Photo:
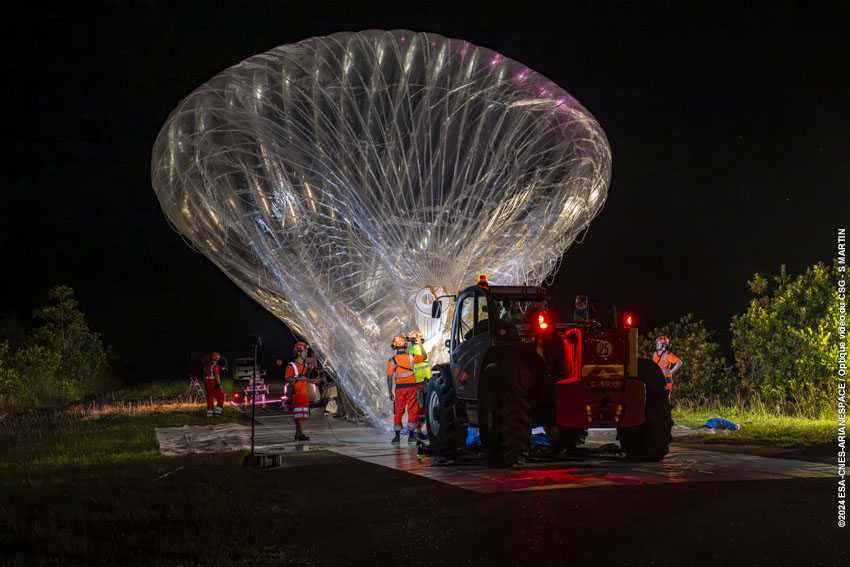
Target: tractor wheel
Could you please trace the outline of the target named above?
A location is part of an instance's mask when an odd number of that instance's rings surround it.
[[[459,424],[456,420],[453,407],[457,400],[449,378],[450,372],[448,365],[438,365],[432,369],[432,375],[425,393],[425,412],[429,443],[430,447],[437,450],[453,450],[463,446],[466,440],[466,427]]]
[[[531,406],[529,394],[521,388],[517,378],[505,379],[495,377],[485,382],[486,388],[482,395],[479,410],[479,420],[482,449],[490,466],[504,467],[525,462],[530,447],[531,419]]]
[[[617,429],[617,434],[621,447],[627,458],[638,461],[661,461],[669,451],[669,444],[672,440],[671,430],[673,425],[671,414],[671,406],[668,400],[664,376],[657,364],[648,359],[638,359],[638,379],[644,382],[646,388],[645,423],[634,427]]]
[[[584,443],[588,433],[587,429],[564,427],[555,425],[553,426],[545,426],[544,429],[547,440],[553,453],[558,453],[565,450],[568,452],[572,451],[579,445]]]

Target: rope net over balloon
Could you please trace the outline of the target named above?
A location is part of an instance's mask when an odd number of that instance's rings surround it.
[[[599,212],[607,195],[612,155],[604,133],[592,115],[562,88],[522,64],[486,48],[428,33],[371,30],[311,38],[252,57],[213,77],[182,100],[164,125],[152,149],[152,184],[169,222],[248,294],[306,340],[333,369],[347,394],[379,424],[388,424],[393,412],[386,391],[385,370],[392,337],[419,328],[429,340],[445,334],[448,309],[441,320],[430,320],[430,302],[441,293],[455,293],[487,272],[492,285],[539,284],[556,268],[563,253]],[[447,356],[441,340],[430,340],[432,363]]]

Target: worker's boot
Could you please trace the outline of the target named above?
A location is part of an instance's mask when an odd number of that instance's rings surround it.
[[[408,444],[417,442],[418,436],[415,431],[411,430],[408,435]]]
[[[395,432],[395,434],[391,442],[392,444],[396,445],[400,444],[400,434],[399,432]]]

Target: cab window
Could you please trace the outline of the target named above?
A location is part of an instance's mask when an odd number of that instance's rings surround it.
[[[494,319],[494,337],[496,341],[513,342],[522,337],[531,336],[534,332],[536,314],[542,311],[548,310],[548,303],[543,300],[520,298],[514,299],[504,297],[493,299],[490,303]]]
[[[479,294],[475,296],[477,301],[476,310],[475,335],[486,334],[489,332],[489,317],[487,295]]]
[[[460,300],[457,306],[458,311],[457,324],[455,328],[455,335],[454,339],[456,344],[460,344],[473,336],[473,330],[476,312],[474,303],[475,295],[468,295]]]

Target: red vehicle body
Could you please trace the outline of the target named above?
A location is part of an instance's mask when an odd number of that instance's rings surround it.
[[[450,340],[446,344],[450,352],[448,364],[435,365],[426,395],[425,411],[431,445],[438,449],[454,449],[463,442],[467,425],[480,427],[484,453],[493,465],[512,464],[523,461],[529,449],[531,428],[542,426],[555,450],[569,450],[583,442],[587,428],[616,427],[622,448],[628,457],[640,460],[659,460],[667,453],[672,423],[661,371],[650,361],[638,358],[637,347],[638,330],[627,325],[610,304],[588,304],[584,296],[579,296],[572,322],[558,322],[543,288],[520,286],[489,286],[486,280],[461,292],[456,299]],[[439,316],[443,307],[436,301],[432,315]]]
[[[561,336],[564,350],[564,378],[556,383],[555,389],[557,425],[567,427],[631,427],[644,423],[645,390],[643,382],[637,379],[637,329],[600,330],[594,333],[575,327],[566,330]]]

